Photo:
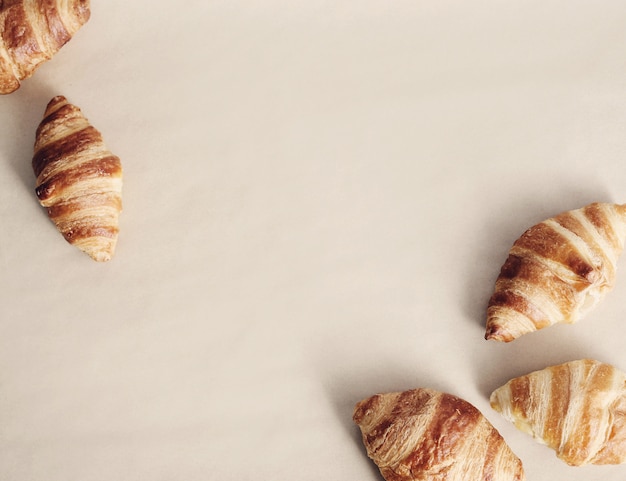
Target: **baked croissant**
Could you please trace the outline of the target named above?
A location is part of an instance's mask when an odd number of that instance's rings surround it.
[[[508,342],[524,334],[559,323],[572,323],[578,320],[594,307],[614,285],[617,261],[623,249],[626,238],[626,205],[603,203],[594,203],[582,208],[562,213],[530,228],[514,243],[496,281],[494,292],[488,304],[485,338]]]
[[[360,428],[368,456],[374,461],[387,481],[501,481],[510,480],[521,481],[525,479],[521,461],[513,453],[498,432],[473,405],[455,396],[428,389],[415,389],[410,391],[378,394],[361,401],[355,407],[353,419]]]
[[[578,360],[544,369],[513,379],[493,392],[490,399],[491,406],[523,431],[555,450],[558,457],[570,465],[577,466],[588,464],[620,464],[626,462],[626,375],[610,365],[592,360]]]
[[[43,120],[37,130],[32,166],[36,177],[36,193],[42,206],[46,207],[50,218],[68,242],[76,246],[97,261],[109,261],[114,253],[119,231],[119,214],[121,210],[122,169],[120,159],[107,149],[100,134],[86,119],[79,108],[71,104],[61,95],[51,100],[46,109]]]
[[[89,0],[0,0],[0,94],[8,94],[19,88],[21,80],[30,77],[41,63],[51,59],[54,54],[73,37],[76,32],[87,22],[90,16]]]

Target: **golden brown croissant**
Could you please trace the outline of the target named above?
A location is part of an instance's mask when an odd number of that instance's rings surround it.
[[[626,238],[626,206],[606,203],[594,203],[582,208],[562,213],[530,228],[514,243],[496,281],[494,292],[488,304],[485,338],[508,342],[524,334],[558,323],[572,323],[578,320],[599,302],[614,285],[617,261],[623,249]]]
[[[356,405],[353,418],[360,428],[368,456],[374,461],[387,481],[499,481],[512,480],[520,481],[525,479],[521,461],[515,456],[498,432],[473,405],[455,396],[428,389],[415,389],[410,391],[378,394],[361,401]]]
[[[47,207],[49,216],[68,242],[78,247],[97,261],[108,261],[114,253],[118,235],[118,219],[121,208],[122,170],[120,159],[107,149],[99,132],[91,126],[78,107],[71,104],[62,96],[57,96],[50,101],[36,133],[35,151],[32,164],[36,178],[36,193],[42,206]]]
[[[20,80],[30,77],[41,63],[50,59],[88,20],[90,16],[89,0],[0,0],[0,94],[7,94],[16,90],[20,85]]]
[[[555,450],[559,458],[571,465],[578,466],[588,464],[620,464],[626,462],[626,375],[612,366],[593,360],[580,360],[550,367],[513,379],[492,393],[490,401],[493,408],[515,424],[520,429]]]

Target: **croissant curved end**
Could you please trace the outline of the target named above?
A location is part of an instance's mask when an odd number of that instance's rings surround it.
[[[91,258],[97,262],[107,262],[111,260],[113,255],[109,252],[105,252],[97,251],[92,253],[91,252],[87,252],[87,253]]]
[[[487,310],[487,319],[486,324],[485,339],[506,342],[510,342],[526,334],[537,331],[540,328],[548,327],[545,325],[537,325],[534,321],[518,311],[501,306],[489,306]]]
[[[4,95],[9,94],[17,90],[20,86],[20,82],[18,78],[13,74],[12,68],[8,66],[7,62],[3,59],[0,58],[0,95]]]
[[[70,8],[73,18],[74,26],[74,30],[76,31],[89,20],[91,14],[90,9],[90,0],[74,0],[71,4]]]
[[[626,217],[626,204],[616,204],[615,207],[618,213],[623,216]]]
[[[106,262],[111,260],[115,251],[117,240],[116,236],[117,230],[112,238],[108,233],[102,230],[101,235],[80,239],[74,242],[66,237],[66,240],[77,247],[95,261],[98,262]]]
[[[506,313],[501,313],[493,312],[488,315],[486,324],[485,339],[508,343],[527,333],[534,331],[530,325],[517,322],[511,322],[510,318],[506,316]]]
[[[51,114],[58,110],[65,105],[69,103],[65,96],[57,95],[49,101],[47,105],[45,110],[44,117],[46,117]]]
[[[516,337],[511,333],[507,330],[498,325],[488,326],[484,338],[487,340],[493,340],[507,343],[513,341]]]

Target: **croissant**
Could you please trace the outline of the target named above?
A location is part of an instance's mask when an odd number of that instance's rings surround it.
[[[416,389],[408,391],[378,394],[361,401],[355,407],[353,420],[360,428],[368,456],[374,461],[386,481],[506,481],[521,481],[525,479],[522,463],[510,449],[501,436],[476,407],[455,396],[428,389]]]
[[[556,451],[558,457],[574,467],[589,464],[621,464],[626,462],[626,375],[613,366],[593,360],[584,359],[546,368],[511,380],[493,392],[490,398],[491,406],[519,428]]]
[[[559,323],[573,323],[580,319],[597,304],[614,285],[617,261],[623,249],[626,238],[626,205],[603,203],[594,203],[579,209],[565,212],[531,227],[514,243],[496,281],[493,294],[488,303],[485,338],[508,342],[528,333]]]
[[[31,76],[40,64],[52,58],[55,53],[72,38],[75,33],[87,22],[90,16],[89,0],[0,0],[0,94],[8,94],[19,88],[20,81]]]
[[[68,242],[76,246],[98,262],[111,260],[117,242],[119,227],[119,214],[121,210],[122,169],[120,159],[107,149],[100,134],[86,119],[79,108],[71,104],[62,96],[58,96],[49,101],[42,121],[37,129],[32,165],[36,178],[36,193],[42,206],[47,208],[48,215]]]

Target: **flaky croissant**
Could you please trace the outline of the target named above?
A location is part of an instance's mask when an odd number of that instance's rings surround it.
[[[578,320],[594,307],[614,285],[617,261],[623,249],[626,238],[626,205],[603,203],[594,203],[582,208],[562,213],[530,228],[514,243],[496,281],[494,292],[488,304],[485,338],[508,342],[524,334],[559,323],[572,323]]]
[[[97,261],[107,261],[111,259],[116,246],[119,228],[119,214],[121,210],[122,169],[120,159],[107,149],[100,134],[86,119],[79,108],[71,104],[62,96],[57,96],[50,101],[36,133],[35,151],[32,164],[36,179],[36,193],[42,206],[46,207],[50,218],[68,242],[76,246]]]
[[[525,479],[521,461],[513,453],[498,432],[473,405],[455,396],[428,389],[415,389],[410,391],[378,394],[361,401],[355,407],[353,419],[360,428],[368,456],[374,461],[387,481],[521,481]]]
[[[8,94],[19,88],[20,81],[31,76],[40,64],[52,58],[55,53],[72,38],[75,33],[87,22],[90,16],[89,0],[0,0],[0,94]]]
[[[626,462],[626,375],[611,365],[592,360],[578,360],[544,369],[513,379],[493,392],[490,399],[491,406],[523,431],[555,450],[558,457],[570,465],[577,466],[588,464],[620,464]]]

